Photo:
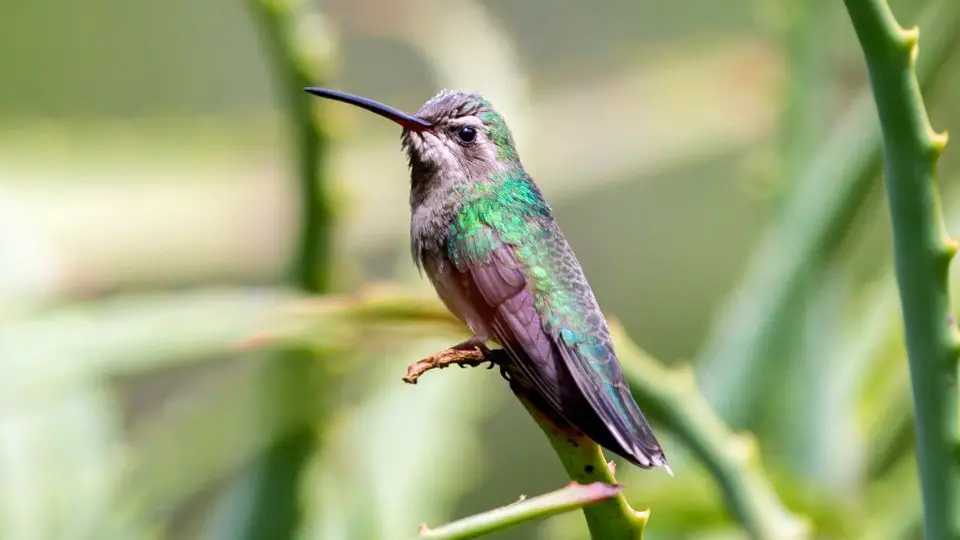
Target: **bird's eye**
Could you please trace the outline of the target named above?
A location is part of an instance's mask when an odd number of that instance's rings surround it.
[[[457,132],[457,136],[460,141],[465,144],[472,143],[475,139],[477,134],[476,129],[470,126],[464,126],[459,128]]]

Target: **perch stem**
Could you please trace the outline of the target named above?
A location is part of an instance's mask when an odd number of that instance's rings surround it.
[[[532,403],[516,392],[517,397],[547,437],[571,480],[576,484],[605,485],[613,486],[618,485],[612,470],[608,465],[599,446],[573,427],[555,423]],[[582,508],[592,538],[608,540],[640,540],[649,515],[648,511],[637,511],[632,508],[618,489],[602,501]],[[482,351],[478,349],[464,350],[451,348],[428,356],[409,366],[403,381],[413,384],[428,370],[441,369],[455,364],[463,366],[478,366],[485,363],[504,365],[503,350]]]
[[[546,436],[556,453],[569,477],[575,482],[600,482],[606,484],[616,485],[615,470],[605,459],[601,447],[578,431],[568,426],[558,426],[529,401],[517,394],[518,398]],[[617,493],[602,502],[583,508],[584,516],[592,538],[606,540],[639,540],[643,538],[644,529],[649,517],[649,510],[640,511],[633,509],[622,493]]]
[[[451,348],[430,355],[408,366],[406,374],[402,377],[403,381],[409,384],[416,384],[420,377],[428,371],[434,369],[442,369],[454,365],[462,367],[477,367],[487,362],[491,368],[495,365],[494,361],[487,358],[480,349],[465,350]]]
[[[600,482],[585,485],[572,482],[563,488],[549,493],[530,498],[524,498],[499,508],[462,519],[434,529],[422,526],[419,538],[438,540],[456,540],[473,538],[510,527],[530,520],[540,519],[580,508],[586,509],[618,495],[621,487]]]

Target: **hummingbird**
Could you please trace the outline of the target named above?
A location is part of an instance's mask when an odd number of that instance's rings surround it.
[[[415,265],[427,276],[445,306],[470,329],[474,336],[452,348],[488,350],[485,345],[492,340],[506,352],[511,384],[517,383],[545,412],[572,425],[601,446],[642,468],[663,467],[670,472],[665,455],[624,379],[606,321],[578,261],[537,184],[525,170],[505,119],[486,99],[474,93],[442,90],[412,115],[367,98],[323,88],[305,88],[309,94],[357,106],[401,125],[401,149],[407,153],[410,175],[410,244]]]

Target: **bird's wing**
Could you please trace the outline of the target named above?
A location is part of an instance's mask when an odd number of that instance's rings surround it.
[[[493,228],[484,225],[470,236],[450,245],[450,257],[458,271],[461,288],[474,306],[481,304],[479,311],[494,340],[502,346],[514,361],[525,379],[544,400],[557,412],[562,411],[559,377],[557,373],[558,359],[550,337],[543,327],[532,292],[527,286],[527,279],[511,245],[504,242]]]
[[[527,380],[544,400],[560,414],[576,425],[583,412],[572,410],[569,403],[582,404],[582,399],[568,400],[571,389],[576,388],[606,427],[608,434],[642,466],[664,464],[663,455],[650,427],[633,398],[622,376],[605,321],[572,251],[555,223],[531,223],[521,240],[506,239],[492,227],[484,225],[474,229],[472,235],[451,244],[451,258],[461,275],[463,286],[474,302],[481,301],[489,308],[485,317],[495,339],[509,354]]]

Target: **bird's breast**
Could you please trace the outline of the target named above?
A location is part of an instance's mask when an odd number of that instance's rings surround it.
[[[422,260],[423,267],[438,296],[450,312],[467,325],[473,333],[479,336],[487,337],[491,335],[483,318],[476,306],[472,304],[467,296],[461,275],[452,262],[444,256],[432,256]]]

